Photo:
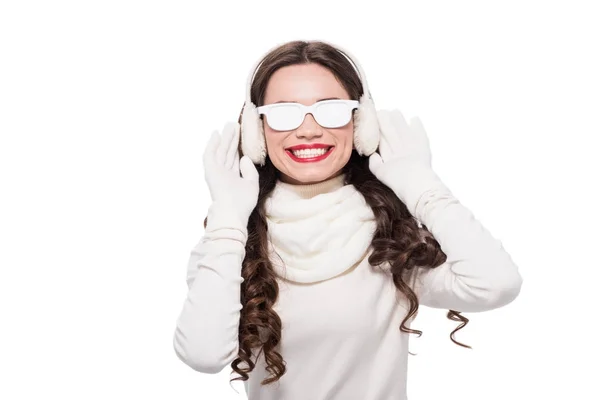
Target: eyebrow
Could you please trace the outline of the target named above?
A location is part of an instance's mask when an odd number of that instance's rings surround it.
[[[330,98],[326,98],[318,99],[317,102],[319,101],[330,100],[337,99],[341,99],[338,97],[328,97]],[[271,104],[284,103],[295,103],[295,101],[291,101],[281,100],[283,101],[278,101]]]

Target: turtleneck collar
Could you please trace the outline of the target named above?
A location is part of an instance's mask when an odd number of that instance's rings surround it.
[[[290,184],[278,181],[271,195],[265,202],[265,212],[269,245],[269,258],[276,273],[279,277],[292,281],[305,283],[322,281],[337,276],[361,261],[367,253],[376,227],[373,211],[353,184],[344,185],[344,175],[340,175],[318,183],[303,185]]]
[[[296,184],[286,183],[280,180],[277,181],[275,191],[279,192],[278,195],[283,195],[287,198],[304,199],[309,199],[315,197],[316,195],[333,192],[344,186],[344,182],[345,174],[341,174],[320,182],[307,184]]]

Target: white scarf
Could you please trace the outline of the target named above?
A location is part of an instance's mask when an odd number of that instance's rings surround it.
[[[376,225],[372,210],[366,203],[361,193],[352,185],[343,185],[344,174],[325,181],[307,185],[295,185],[278,181],[274,190],[266,201],[266,211],[270,252],[269,256],[276,273],[282,278],[296,282],[309,283],[321,281],[337,276],[363,260],[369,249]]]

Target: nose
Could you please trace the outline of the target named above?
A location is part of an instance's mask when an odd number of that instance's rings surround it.
[[[322,136],[322,127],[317,123],[312,114],[307,113],[302,123],[296,130],[296,137],[302,137],[309,138]]]

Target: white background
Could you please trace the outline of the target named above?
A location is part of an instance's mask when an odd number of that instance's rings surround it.
[[[412,339],[409,360],[409,399],[597,399],[598,316],[598,190],[600,115],[600,16],[594,1],[395,1],[210,2],[208,1],[4,1],[0,7],[0,172],[2,189],[0,215],[1,399],[243,399],[243,384],[234,383],[239,395],[228,385],[230,368],[217,375],[199,374],[178,360],[171,345],[175,324],[186,295],[185,273],[189,252],[203,234],[202,223],[210,201],[200,158],[210,133],[237,117],[244,100],[247,75],[253,63],[274,45],[293,39],[323,39],[346,47],[362,62],[378,108],[400,108],[407,118],[418,114],[429,135],[435,169],[452,191],[505,246],[519,266],[525,281],[519,298],[506,307],[485,313],[465,314],[471,321],[455,338],[474,347],[472,351],[453,344],[448,336],[457,323],[447,320],[444,311],[422,308],[412,327],[425,331],[421,339]]]

